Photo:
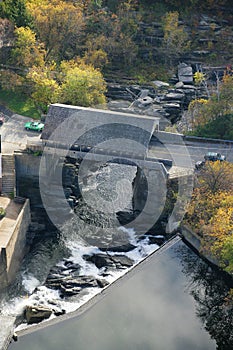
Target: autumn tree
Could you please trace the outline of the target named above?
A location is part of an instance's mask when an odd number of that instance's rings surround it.
[[[106,102],[105,99],[106,84],[100,71],[92,66],[81,63],[73,60],[68,62],[63,60],[60,67],[61,73],[60,77],[61,81],[60,101],[64,103],[83,106],[94,106],[99,104],[103,104]]]
[[[226,162],[208,162],[201,172],[198,176],[198,182],[196,187],[193,192],[192,200],[188,207],[184,222],[186,224],[192,228],[201,238],[201,249],[210,253],[217,258],[221,265],[227,270],[232,271],[233,259],[231,255],[232,251],[233,223],[233,164]]]
[[[39,66],[44,64],[44,60],[45,52],[43,45],[36,40],[36,35],[30,28],[26,27],[20,27],[15,29],[15,38],[16,36],[14,47],[11,52],[12,62],[16,65],[21,68],[28,68],[34,66]]]
[[[127,69],[136,59],[138,51],[138,47],[135,41],[135,38],[139,28],[138,21],[139,23],[139,15],[134,10],[137,2],[130,0],[118,2],[116,6],[112,7],[116,10],[113,12],[105,8],[101,8],[88,16],[86,26],[86,31],[88,39],[86,43],[86,56],[90,53],[100,50],[99,52],[103,52],[107,54],[107,58],[110,64],[115,67],[123,66]]]
[[[164,34],[162,47],[163,47],[165,57],[169,59],[171,65],[173,61],[177,59],[181,53],[188,49],[189,45],[188,35],[185,31],[183,26],[179,24],[179,13],[176,11],[172,12],[167,12],[163,18],[163,30]]]
[[[45,113],[47,112],[47,108],[50,103],[58,102],[60,92],[60,88],[59,84],[56,79],[56,65],[54,62],[53,64],[40,66],[34,66],[30,68],[28,73],[26,77],[28,83],[31,88],[31,96],[35,104],[40,112]]]
[[[25,78],[20,75],[8,69],[6,69],[0,71],[0,81],[1,87],[2,89],[8,91],[21,92],[24,90],[25,82]]]
[[[203,136],[221,138],[232,139],[233,133],[232,127],[230,122],[232,113],[233,103],[233,75],[232,68],[224,73],[223,79],[216,79],[217,83],[215,87],[215,91],[210,94],[208,99],[196,99],[190,102],[188,110],[192,121],[192,127],[193,129],[192,134],[198,136]],[[202,84],[204,80],[206,85],[206,77],[200,72],[195,72],[195,78],[198,83]],[[223,125],[225,129],[224,132]]]
[[[233,164],[225,161],[219,161],[213,162],[209,161],[205,163],[205,164],[200,173],[198,177],[198,182],[201,189],[203,193],[209,192],[214,194],[220,191],[233,191]]]
[[[46,60],[52,59],[59,60],[75,55],[72,50],[76,51],[79,41],[82,32],[84,23],[83,19],[82,6],[80,6],[78,2],[65,1],[61,0],[41,0],[38,7],[38,1],[27,0],[27,6],[34,19],[34,22],[37,34],[41,41],[45,44],[46,54]]]

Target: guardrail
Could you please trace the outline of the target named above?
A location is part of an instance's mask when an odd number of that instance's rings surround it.
[[[157,131],[153,134],[160,142],[165,143],[170,143],[179,144],[183,142],[181,141],[187,142],[185,141],[197,142],[210,143],[214,143],[229,144],[233,145],[233,140],[228,140],[212,138],[207,138],[195,136],[181,134],[179,133],[174,133],[162,131]]]
[[[153,135],[156,139],[162,143],[169,143],[180,144],[187,141],[194,142],[212,143],[216,143],[227,144],[233,145],[233,140],[228,140],[216,139],[208,137],[204,137],[187,135],[163,131],[155,131]]]
[[[186,141],[200,142],[209,143],[218,143],[229,144],[233,145],[233,141],[231,140],[216,139],[212,138],[207,138],[199,137],[195,136],[183,135],[183,140]]]

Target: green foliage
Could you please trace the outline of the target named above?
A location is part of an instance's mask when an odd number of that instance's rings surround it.
[[[60,87],[58,82],[54,78],[54,70],[56,67],[55,63],[54,65],[43,66],[37,67],[35,66],[30,69],[27,75],[27,80],[31,82],[33,86],[31,96],[35,104],[42,113],[47,113],[47,108],[50,103],[58,102],[59,95],[60,91]]]
[[[192,130],[191,134],[197,136],[210,137],[224,139],[232,139],[233,131],[232,124],[233,92],[233,75],[226,72],[222,80],[219,79],[217,86],[215,88],[215,92],[211,94],[208,100],[198,99],[192,101],[189,105],[189,112],[192,122]],[[202,74],[200,78],[202,82]]]
[[[0,207],[0,219],[2,219],[6,214],[6,212],[4,208],[2,207]]]
[[[104,81],[103,77],[99,70],[95,69],[91,66],[79,64],[73,61],[69,62],[61,62],[61,75],[62,79],[60,97],[60,101],[64,103],[83,106],[94,106],[99,104],[103,104],[106,102],[104,94],[106,90],[106,85]]]
[[[35,65],[41,66],[44,63],[45,51],[42,44],[39,43],[36,38],[36,34],[28,27],[20,27],[15,29],[15,34],[16,38],[15,45],[11,52],[12,59],[13,63],[20,67],[22,70],[23,66],[25,68],[33,67],[31,66]]]
[[[233,205],[233,165],[231,163],[225,162],[208,162],[199,175],[197,184],[193,192],[193,196],[186,213],[184,223],[191,227],[202,239],[202,250],[212,254],[221,264],[224,269],[229,272],[233,272]]]
[[[24,26],[32,26],[32,18],[28,11],[26,7],[25,0],[5,0],[0,2],[0,17],[2,18],[6,18],[13,22],[17,27]]]
[[[34,103],[31,98],[21,93],[20,94],[15,92],[9,91],[0,90],[0,104],[7,106],[10,110],[20,115],[22,115],[30,117],[36,119],[40,119],[40,115],[37,109],[36,108]]]
[[[183,26],[179,25],[179,14],[176,10],[175,12],[169,12],[164,15],[163,20],[163,29],[164,33],[163,42],[163,49],[164,47],[166,57],[170,58],[170,64],[171,64],[173,60],[177,58],[181,53],[188,49],[189,45],[188,35],[185,31]]]
[[[232,231],[231,236],[227,237],[223,244],[223,247],[221,251],[221,258],[223,262],[223,266],[227,272],[232,273],[233,273],[233,233]]]
[[[233,114],[227,114],[218,117],[214,119],[203,125],[199,125],[191,134],[195,136],[205,137],[208,138],[212,138],[228,140],[233,140]]]

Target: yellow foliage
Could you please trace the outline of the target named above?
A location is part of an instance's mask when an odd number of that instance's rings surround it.
[[[194,189],[192,199],[187,211],[185,219],[185,223],[189,225],[194,231],[202,237],[202,249],[210,252],[222,262],[223,266],[228,270],[233,272],[233,164],[226,162],[208,162],[207,167],[199,177],[199,185]],[[216,189],[213,191],[213,187]]]

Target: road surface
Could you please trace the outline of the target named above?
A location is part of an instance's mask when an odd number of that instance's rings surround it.
[[[159,142],[153,141],[150,145],[148,152],[148,156],[158,158],[169,159],[173,160],[173,164],[182,167],[193,168],[196,162],[204,159],[204,154],[210,151],[223,153],[228,161],[233,162],[233,144],[226,145],[222,143],[184,142],[181,144],[173,144],[169,143],[163,144]],[[24,123],[33,119],[15,114],[6,118],[6,122],[0,127],[0,131],[2,142],[2,153],[13,153],[14,150],[21,150],[26,148],[27,143],[31,143],[31,144],[39,142],[41,135],[36,132],[24,130]]]
[[[34,143],[38,142],[40,138],[40,134],[36,132],[30,131],[26,131],[24,128],[24,124],[29,121],[33,120],[30,118],[15,114],[9,117],[6,117],[6,122],[0,127],[0,131],[2,144],[2,153],[4,154],[12,153],[16,150],[21,150],[26,148],[27,143]]]

